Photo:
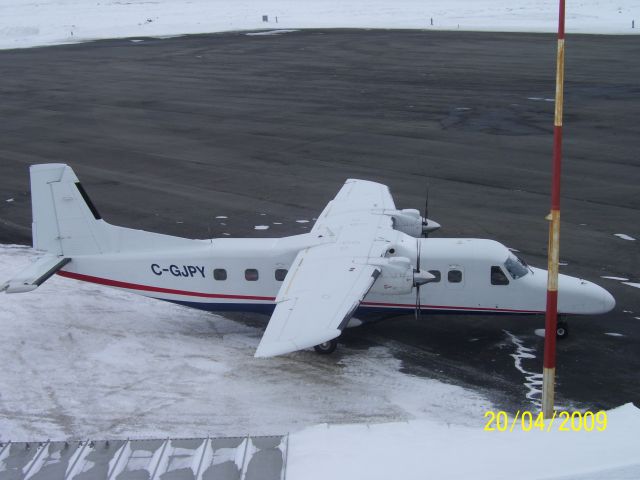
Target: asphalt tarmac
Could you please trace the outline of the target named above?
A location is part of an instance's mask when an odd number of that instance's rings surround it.
[[[327,30],[256,36],[237,33],[162,39],[128,39],[0,52],[0,243],[30,243],[29,163],[64,162],[73,166],[104,218],[115,224],[195,238],[218,236],[280,236],[305,232],[312,225],[295,221],[315,218],[348,177],[363,178],[388,183],[400,208],[422,208],[429,187],[429,216],[444,225],[434,236],[493,238],[517,250],[533,265],[545,268],[552,137],[556,42],[552,35],[448,32]],[[618,301],[614,311],[601,317],[569,318],[570,338],[559,343],[557,391],[560,404],[588,408],[610,408],[632,400],[640,406],[640,290],[601,276],[617,276],[640,282],[640,156],[638,147],[640,136],[640,44],[635,36],[570,36],[567,40],[564,165],[560,272],[586,278],[607,288]],[[403,363],[405,372],[483,389],[499,406],[513,410],[531,407],[526,378],[542,370],[543,339],[533,332],[545,322],[539,317],[427,316],[418,321],[408,315],[346,332],[342,342],[353,349],[385,344]],[[619,239],[615,233],[629,234],[639,241]],[[255,225],[270,225],[269,230],[254,230]]]

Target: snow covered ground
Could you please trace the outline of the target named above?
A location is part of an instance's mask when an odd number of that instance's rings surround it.
[[[265,29],[336,28],[400,28],[419,29],[545,32],[555,31],[557,22],[557,0],[352,0],[347,2],[338,0],[240,0],[236,1],[218,0],[44,0],[37,2],[27,2],[23,0],[0,0],[0,48],[16,48],[118,37],[161,36],[241,30]],[[567,31],[571,33],[593,33],[632,34],[640,32],[640,3],[636,0],[581,0],[567,3]],[[269,22],[262,21],[265,14]],[[631,25],[635,19],[635,30]]]
[[[609,424],[604,432],[563,432],[553,429],[549,432],[536,430],[526,432],[516,428],[513,432],[484,431],[480,421],[475,427],[464,426],[428,420],[377,425],[317,426],[290,436],[287,475],[288,479],[323,480],[329,478],[340,480],[365,479],[369,480],[384,479],[422,480],[427,478],[444,479],[556,479],[569,480],[640,479],[640,445],[637,440],[640,429],[640,409],[628,404],[608,412]]]
[[[257,359],[253,356],[263,330],[217,316],[95,285],[55,276],[34,292],[0,296],[0,440],[143,437],[282,434],[320,423],[387,422],[426,418],[445,418],[463,424],[477,421],[491,404],[477,394],[456,386],[400,373],[400,363],[383,348],[356,351],[343,348],[338,356],[320,357],[311,350],[273,359]],[[0,246],[0,279],[4,281],[34,258],[29,248],[18,246]]]

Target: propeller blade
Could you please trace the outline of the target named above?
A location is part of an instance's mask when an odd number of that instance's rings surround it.
[[[416,298],[415,319],[420,320],[421,313],[420,308],[420,285],[419,282],[416,286]],[[420,274],[421,256],[421,242],[420,237],[416,239],[417,244],[416,246],[417,250],[416,267],[416,272]]]
[[[429,193],[429,186],[427,186],[426,193],[425,202],[424,217],[425,219],[428,218],[428,211]]]
[[[425,205],[423,219],[423,226],[426,226],[428,223],[428,215],[429,193],[429,187],[427,184],[425,200]],[[422,236],[427,239],[429,232],[423,229]]]

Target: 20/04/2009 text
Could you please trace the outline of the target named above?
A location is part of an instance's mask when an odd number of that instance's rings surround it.
[[[557,424],[557,430],[566,432],[593,431],[604,431],[607,427],[607,413],[604,411],[593,412],[589,411],[583,412],[576,411],[572,412],[564,411],[554,412],[553,417],[549,419],[545,420],[541,412],[522,411],[518,410],[515,417],[511,417],[504,411],[487,411],[484,416],[487,421],[484,427],[484,431],[512,432],[517,427],[521,430],[526,432],[531,431],[544,431],[548,432],[552,430],[554,424]]]

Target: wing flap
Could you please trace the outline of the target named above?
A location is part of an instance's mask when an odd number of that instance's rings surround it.
[[[288,353],[320,344],[337,337],[377,278],[380,269],[375,266],[349,262],[342,258],[326,258],[331,249],[318,247],[300,253],[294,263],[295,267],[287,276],[277,299],[277,304],[255,355],[257,357],[268,357]]]

